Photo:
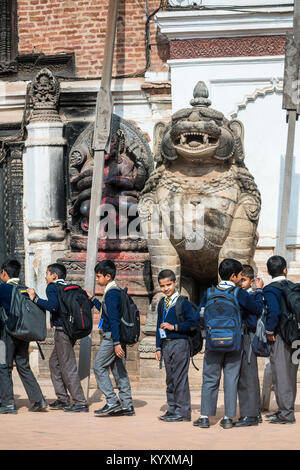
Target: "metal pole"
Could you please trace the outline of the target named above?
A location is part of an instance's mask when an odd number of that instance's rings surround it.
[[[283,188],[280,218],[279,236],[276,250],[277,254],[286,257],[286,244],[291,195],[292,175],[294,152],[295,134],[296,122],[299,112],[299,88],[300,42],[300,0],[295,0],[294,5],[293,34],[288,33],[287,38],[285,60],[285,70],[283,100],[283,108],[287,110],[288,128],[288,133],[286,154],[285,163]]]
[[[283,192],[281,208],[280,220],[279,237],[277,250],[277,254],[278,254],[284,257],[286,256],[286,242],[288,223],[290,205],[292,177],[293,159],[294,150],[295,132],[297,112],[295,111],[288,111],[288,132],[287,147],[285,161],[284,179],[283,186]]]
[[[94,153],[94,162],[89,223],[85,277],[85,289],[94,293],[95,289],[95,277],[94,268],[97,261],[98,243],[100,224],[100,213],[102,193],[104,166],[104,156],[109,150],[111,126],[113,107],[111,92],[111,80],[116,26],[118,7],[118,0],[109,0],[109,4],[105,46],[100,90],[99,90],[97,98],[93,145]],[[78,373],[87,399],[89,392],[90,365],[91,359],[92,334],[80,340],[80,347]]]

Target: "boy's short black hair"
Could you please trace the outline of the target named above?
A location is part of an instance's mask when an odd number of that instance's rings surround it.
[[[236,275],[237,276],[243,269],[243,265],[237,260],[229,258],[227,258],[222,261],[219,266],[219,274],[222,280],[229,280],[232,274]]]
[[[247,277],[251,280],[253,280],[255,276],[255,273],[253,267],[250,265],[244,264],[243,266],[242,275]]]
[[[163,269],[165,270],[160,271],[158,275],[158,281],[159,281],[163,279],[169,279],[173,282],[177,281],[176,280],[176,276],[174,272],[172,270],[168,269]]]
[[[67,271],[64,265],[59,263],[53,263],[48,266],[47,269],[51,274],[57,274],[57,275],[59,279],[63,279],[65,280],[67,275]]]
[[[113,281],[116,275],[116,266],[114,262],[110,260],[103,260],[99,262],[98,262],[96,266],[95,267],[95,273],[97,274],[101,274],[105,277],[108,273]]]
[[[15,259],[8,259],[2,264],[0,270],[1,272],[4,271],[7,273],[10,278],[16,278],[19,276],[21,269],[21,265],[19,261]]]
[[[288,267],[287,266],[286,259],[281,256],[277,255],[273,255],[275,256],[270,257],[267,262],[267,268],[269,273],[272,277],[276,277],[282,275],[283,275],[283,270]]]

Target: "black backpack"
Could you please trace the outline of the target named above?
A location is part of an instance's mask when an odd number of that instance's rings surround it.
[[[91,333],[93,325],[92,306],[90,301],[85,291],[79,286],[75,284],[64,284],[56,283],[60,307],[59,320],[62,324],[63,329],[72,341],[86,337]]]
[[[262,314],[260,318],[258,319],[257,324],[256,331],[253,337],[251,345],[252,351],[257,357],[269,357],[270,355],[271,346],[270,343],[268,343],[266,335],[265,325],[266,321],[266,310],[264,309]]]
[[[31,301],[26,291],[27,287],[20,284],[14,284],[13,287],[10,308],[10,312],[6,319],[5,323],[6,331],[12,336],[23,341],[29,342],[34,341],[44,341],[47,335],[46,318],[46,313],[35,303]]]
[[[287,345],[291,346],[294,341],[300,339],[300,284],[289,281],[281,281],[279,282],[274,282],[269,285],[274,287],[278,289],[282,292],[281,307],[281,313],[278,331],[280,335],[283,340]]]
[[[192,359],[192,363],[195,368],[199,370],[193,361],[193,357],[197,354],[201,352],[203,345],[203,330],[198,322],[188,333],[188,337],[190,348],[190,356]],[[175,304],[176,314],[178,322],[182,322],[186,320],[185,319],[183,313],[183,307],[184,299],[188,297],[183,296],[179,296]],[[195,315],[197,310],[197,306],[191,302],[190,302],[193,308]]]
[[[139,339],[140,333],[140,313],[135,303],[132,298],[128,293],[128,289],[127,287],[123,289],[118,286],[110,288],[119,290],[121,294],[121,306],[120,329],[120,343],[123,345],[133,345],[137,343]],[[106,305],[105,306],[105,299],[103,303],[105,313],[108,316]]]

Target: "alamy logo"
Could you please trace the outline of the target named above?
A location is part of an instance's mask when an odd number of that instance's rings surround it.
[[[166,200],[157,205],[151,201],[146,201],[146,204],[132,204],[129,208],[124,204],[120,204],[118,210],[112,204],[101,204],[98,208],[97,214],[98,218],[98,232],[102,238],[112,239],[129,237],[131,238],[154,239],[172,239],[177,247],[181,246],[187,250],[198,250],[202,248],[206,240],[204,233],[204,206],[201,204],[170,204]]]

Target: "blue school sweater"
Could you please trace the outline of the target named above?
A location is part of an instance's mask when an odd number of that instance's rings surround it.
[[[156,350],[160,350],[162,346],[164,339],[161,339],[159,332],[160,324],[164,322],[170,323],[175,326],[175,329],[171,331],[169,330],[164,330],[166,334],[167,339],[173,339],[188,338],[188,333],[191,329],[196,323],[195,314],[192,306],[190,302],[185,297],[183,304],[183,310],[182,310],[185,321],[178,323],[176,312],[176,302],[170,306],[168,312],[165,312],[165,317],[163,318],[164,313],[162,307],[161,311],[158,311],[157,317],[156,340]]]
[[[244,313],[243,322],[246,327],[252,331],[255,331],[256,329],[258,318],[257,314],[247,311],[245,312]],[[255,301],[257,297],[257,291],[247,291],[249,295],[254,297]],[[258,302],[261,306],[261,296],[259,294],[258,300]],[[260,294],[262,293],[261,289],[260,291],[259,290]]]
[[[59,319],[60,313],[61,312],[60,307],[58,295],[58,291],[56,283],[62,284],[66,284],[64,280],[59,279],[55,283],[51,283],[47,285],[46,292],[47,300],[41,299],[36,295],[33,300],[39,307],[50,312],[51,316],[51,326],[59,327],[63,326]]]
[[[4,309],[7,316],[9,315],[10,311],[10,307],[13,288],[13,284],[18,284],[19,282],[19,278],[14,278],[5,283],[0,284],[0,305],[2,305]]]
[[[267,313],[266,322],[265,326],[267,335],[272,335],[276,334],[276,330],[278,326],[280,320],[281,310],[281,304],[282,292],[275,287],[271,286],[266,286],[264,289],[264,296],[267,306]]]
[[[239,289],[237,299],[241,310],[241,314],[243,322],[247,327],[253,328],[254,321],[253,320],[253,315],[258,318],[261,314],[264,306],[263,297],[262,293],[263,293],[262,289],[257,289],[255,296],[240,288]],[[207,300],[207,290],[203,296],[200,304],[197,310],[196,315],[197,319],[200,319],[200,314],[201,308],[205,307]],[[234,284],[228,281],[222,281],[218,286],[218,287],[227,289],[234,286]],[[247,324],[247,317],[252,314],[249,318]],[[256,323],[254,327],[256,327]]]
[[[102,317],[103,321],[102,328],[103,332],[111,332],[113,342],[114,346],[120,345],[120,329],[121,307],[121,294],[119,289],[114,288],[110,288],[105,294],[105,300],[104,298],[105,307],[102,308]],[[100,312],[101,310],[101,302],[97,298],[93,297],[91,300],[94,307]]]

